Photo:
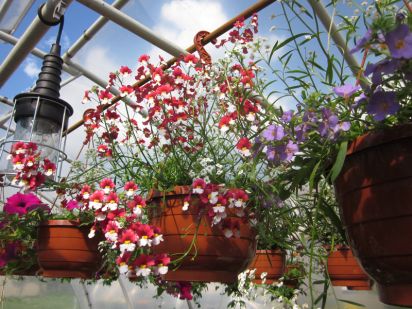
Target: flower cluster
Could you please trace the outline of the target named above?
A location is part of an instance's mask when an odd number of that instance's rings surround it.
[[[240,222],[230,217],[234,215],[238,217],[247,217],[246,208],[249,197],[247,193],[244,190],[235,188],[230,189],[211,183],[207,183],[203,178],[198,178],[193,181],[191,194],[184,200],[183,211],[187,211],[191,205],[192,194],[198,195],[201,209],[203,209],[211,221],[211,225],[217,225],[222,229],[225,236],[229,238],[234,236],[239,238],[240,234]]]
[[[162,275],[167,273],[170,259],[167,255],[163,254],[154,256],[150,255],[150,247],[159,245],[163,238],[159,227],[149,225],[143,223],[143,210],[146,205],[146,201],[141,196],[137,194],[138,186],[132,181],[126,182],[123,188],[123,192],[117,191],[115,184],[111,178],[105,178],[99,182],[99,188],[93,190],[91,186],[87,185],[83,185],[78,191],[75,199],[69,200],[65,199],[62,204],[69,210],[79,209],[81,211],[93,211],[95,220],[89,234],[90,238],[95,237],[97,232],[103,233],[105,238],[105,245],[107,249],[115,251],[117,256],[116,263],[121,274],[126,274],[129,276],[147,276],[152,273],[156,275]]]
[[[41,202],[41,201],[35,194],[31,193],[23,194],[18,192],[7,199],[5,204],[3,208],[3,212],[7,214],[17,214],[18,216],[22,216],[33,210],[38,209],[42,209],[46,211],[46,212],[50,211],[49,207]]]
[[[41,159],[41,151],[38,150],[38,146],[34,143],[30,142],[26,143],[22,142],[17,142],[12,145],[10,154],[8,158],[12,161],[13,169],[17,172],[12,182],[22,187],[26,190],[33,190],[42,185],[48,176],[52,176],[56,171],[56,165],[47,158]]]
[[[141,177],[150,175],[150,181],[160,188],[166,188],[176,185],[188,185],[192,182],[193,174],[201,176],[199,171],[193,170],[193,163],[198,157],[213,158],[213,164],[222,166],[221,170],[233,169],[237,165],[239,160],[246,161],[252,154],[252,140],[264,119],[261,99],[253,91],[253,87],[260,82],[257,78],[259,70],[253,61],[246,61],[246,54],[239,55],[234,51],[225,61],[207,66],[191,53],[182,57],[167,70],[162,59],[159,65],[154,65],[148,55],[142,55],[138,60],[138,66],[135,72],[125,67],[109,76],[108,87],[117,87],[127,106],[117,103],[113,105],[109,104],[111,97],[107,89],[93,88],[85,93],[84,102],[94,101],[98,106],[94,109],[88,109],[84,116],[87,143],[93,139],[97,146],[97,152],[102,161],[109,159],[117,162],[130,178],[138,179],[140,184],[148,182]],[[246,48],[253,38],[257,25],[257,16],[253,16],[250,26],[239,20],[231,38],[221,44],[233,44],[241,49]],[[176,167],[175,173],[166,174],[164,165],[171,163]],[[223,172],[220,172],[213,181],[225,182]],[[149,81],[141,85],[139,81],[151,76]],[[141,169],[150,171],[150,173],[135,173]],[[133,158],[133,164],[126,158]],[[175,179],[169,179],[172,174]]]

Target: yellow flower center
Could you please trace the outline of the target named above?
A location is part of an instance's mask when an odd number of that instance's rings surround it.
[[[405,47],[405,41],[403,40],[398,40],[395,45],[396,49],[401,49]]]
[[[141,265],[139,266],[141,269],[145,269],[146,267],[146,265]]]
[[[99,203],[101,201],[97,199],[94,200],[95,203]]]
[[[147,239],[149,237],[145,235],[141,237],[144,239]]]
[[[127,240],[123,243],[126,244],[130,244],[131,243],[130,240]]]
[[[113,200],[110,201],[111,205],[112,204],[116,202]]]

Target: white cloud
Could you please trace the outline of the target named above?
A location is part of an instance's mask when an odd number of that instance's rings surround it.
[[[63,51],[67,49],[71,46],[71,41],[67,34],[63,33],[62,34],[60,44]],[[56,36],[53,35],[53,36],[48,37],[44,43],[45,44],[42,44],[47,51],[51,49],[52,44],[54,44],[56,40]]]
[[[41,68],[40,67],[32,58],[28,58],[24,63],[24,72],[31,78],[37,78]]]
[[[121,63],[120,63],[115,60],[122,60],[117,58],[110,54],[112,51],[105,47],[96,45],[86,50],[88,51],[83,54],[81,63],[83,63],[84,68],[92,72],[96,75],[100,77],[101,79],[108,80],[109,73],[116,70],[120,67]]]
[[[173,0],[166,3],[161,7],[158,21],[153,28],[153,31],[162,37],[166,38],[174,43],[184,49],[193,44],[193,39],[196,33],[202,30],[211,31],[223,24],[229,19],[225,13],[224,8],[220,2],[214,1],[188,0]],[[154,62],[156,62],[159,54],[167,59],[171,56],[155,47],[148,52]]]

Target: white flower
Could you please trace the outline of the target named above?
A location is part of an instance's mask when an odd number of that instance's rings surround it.
[[[128,265],[126,263],[122,262],[119,267],[119,271],[121,274],[125,274],[128,273],[129,269]]]
[[[94,238],[95,236],[95,229],[91,228],[93,229],[90,229],[90,231],[88,235],[89,238]]]
[[[196,187],[192,189],[192,192],[195,194],[202,194],[204,191],[205,190],[201,187]]]
[[[224,229],[223,232],[225,236],[225,237],[230,238],[234,235],[232,230],[230,229]]]
[[[216,191],[212,192],[208,195],[209,203],[214,204],[216,204],[218,200],[218,193],[220,192],[214,192]]]
[[[155,234],[155,237],[151,240],[151,244],[154,245],[159,245],[160,243],[160,242],[164,241],[163,236],[162,234]]]
[[[127,242],[126,243],[120,244],[120,250],[122,254],[126,251],[133,252],[135,250],[136,246],[136,244],[135,243]]]
[[[182,207],[183,212],[184,211],[187,211],[189,207],[189,202],[188,201],[184,201],[184,203]]]
[[[151,246],[151,244],[147,236],[142,236],[139,240],[139,246],[143,247],[144,246]]]
[[[165,266],[161,264],[159,266],[155,268],[155,273],[158,274],[163,275],[167,273],[168,271],[168,266]]]
[[[102,211],[107,211],[108,209],[112,211],[116,210],[118,206],[118,204],[113,201],[109,201],[111,202],[105,204],[105,205],[102,209]]]
[[[133,212],[135,215],[140,217],[142,214],[142,206],[140,205],[136,205],[138,206],[134,207]]]
[[[144,267],[140,266],[142,267],[137,268],[136,273],[137,276],[141,276],[145,277],[149,275],[151,271],[149,267],[148,269],[145,265]]]
[[[118,238],[118,235],[115,230],[112,230],[105,233],[105,238],[110,241],[112,242],[116,242]]]

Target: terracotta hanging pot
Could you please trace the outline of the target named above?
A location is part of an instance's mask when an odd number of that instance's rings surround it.
[[[352,251],[349,247],[343,246],[337,246],[336,250],[329,254],[327,262],[327,268],[329,276],[333,286],[346,286],[350,290],[370,290],[372,285],[372,281],[360,266],[358,262],[354,256],[353,257]]]
[[[363,268],[377,283],[380,300],[388,304],[406,306],[412,306],[412,159],[412,125],[404,125],[382,131],[363,135],[352,142],[348,150],[344,165],[335,185],[336,193],[342,217],[354,255],[358,258]]]
[[[261,276],[264,271],[267,274],[265,284],[271,284],[276,281],[281,277],[284,272],[285,268],[285,253],[280,250],[257,250],[255,258],[252,261],[248,268],[251,269],[256,269],[254,283],[261,284],[262,282]]]
[[[246,269],[255,255],[256,247],[255,232],[251,227],[234,214],[227,214],[231,219],[240,222],[240,238],[226,238],[219,227],[211,225],[207,218],[207,214],[203,214],[199,208],[199,199],[196,194],[192,194],[188,211],[182,211],[184,200],[190,192],[190,186],[176,186],[172,192],[164,193],[153,191],[149,194],[150,214],[151,224],[161,228],[164,240],[160,245],[153,247],[154,254],[163,253],[168,253],[174,261],[180,260],[180,266],[175,270],[170,269],[165,276],[165,280],[174,281],[186,281],[231,283],[237,281],[237,275]]]
[[[38,262],[44,277],[59,278],[78,278],[87,279],[94,278],[96,273],[101,266],[101,257],[98,250],[98,243],[103,239],[97,235],[93,238],[89,238],[88,235],[90,228],[85,226],[79,226],[78,222],[66,220],[51,220],[43,222],[39,227],[38,232]]]

